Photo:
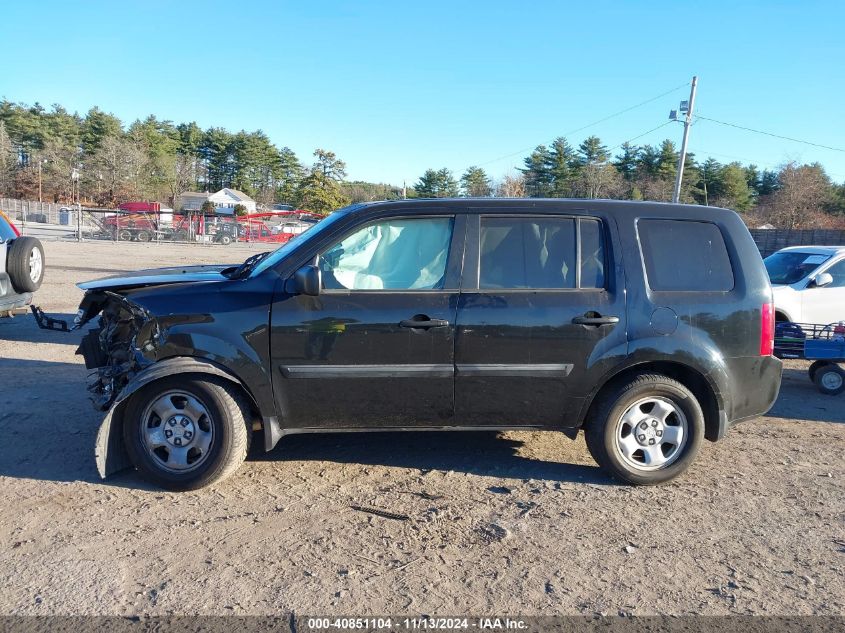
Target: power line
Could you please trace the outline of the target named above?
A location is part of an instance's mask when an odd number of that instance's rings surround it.
[[[674,120],[668,120],[660,125],[640,134],[620,143],[608,149],[607,151],[611,152],[616,149],[627,143],[629,143],[653,132],[675,122]]]
[[[772,133],[714,119],[700,115],[696,115],[696,118],[747,131],[772,137],[799,143],[830,150],[845,153],[845,149],[825,145],[804,140]]]
[[[664,97],[689,85],[689,81],[684,83],[658,95],[614,113],[584,126],[563,133],[561,136],[566,137],[594,126],[621,115]],[[497,158],[481,163],[477,164],[479,167],[500,161],[523,153],[530,150],[534,149],[534,145]]]

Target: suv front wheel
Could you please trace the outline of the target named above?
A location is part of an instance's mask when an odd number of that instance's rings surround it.
[[[143,387],[130,398],[125,414],[123,428],[124,442],[131,461],[145,478],[164,488],[172,490],[187,490],[199,488],[220,481],[234,472],[244,460],[248,451],[252,433],[249,424],[251,420],[250,409],[243,396],[234,385],[218,378],[181,375],[165,378]]]
[[[601,397],[585,430],[586,443],[593,458],[609,473],[626,482],[643,485],[655,484],[667,481],[681,474],[693,461],[701,445],[704,434],[704,417],[700,404],[692,393],[678,381],[659,374],[643,374],[621,384]]]

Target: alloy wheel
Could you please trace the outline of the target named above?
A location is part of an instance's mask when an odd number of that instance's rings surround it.
[[[651,471],[668,467],[680,457],[688,437],[688,421],[682,410],[668,398],[660,397],[647,397],[639,400],[628,407],[618,421],[615,434],[617,449],[626,463],[635,469]]]
[[[172,473],[184,473],[196,469],[208,459],[214,438],[213,424],[207,408],[198,398],[184,391],[168,391],[151,402],[144,411],[140,426],[141,440],[149,455],[160,468]]]

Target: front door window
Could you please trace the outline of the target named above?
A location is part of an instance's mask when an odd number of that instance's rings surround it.
[[[441,289],[443,285],[452,230],[452,218],[396,219],[380,221],[365,226],[349,235],[319,256],[319,265],[322,271],[323,287],[327,290],[426,290]]]

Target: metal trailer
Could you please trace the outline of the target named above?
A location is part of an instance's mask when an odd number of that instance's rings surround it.
[[[776,325],[774,348],[775,355],[783,359],[804,359],[813,361],[808,370],[809,376],[820,392],[829,395],[836,395],[845,391],[845,370],[838,364],[845,363],[845,322],[840,321],[835,323],[825,324],[814,324],[787,322],[781,322]]]

